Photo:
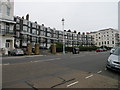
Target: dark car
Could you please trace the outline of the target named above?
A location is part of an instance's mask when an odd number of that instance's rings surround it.
[[[24,55],[24,51],[21,49],[14,49],[10,51],[9,54],[12,55]]]
[[[72,50],[73,54],[79,54],[79,48],[73,48],[73,52]]]

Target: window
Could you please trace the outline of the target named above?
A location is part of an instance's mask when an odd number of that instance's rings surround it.
[[[107,41],[107,44],[109,44],[109,41]]]
[[[8,48],[10,47],[10,40],[6,40],[5,47]]]
[[[112,44],[114,44],[114,41],[112,41]]]
[[[36,41],[36,37],[32,37],[32,41]]]
[[[37,33],[36,29],[32,29],[32,34],[37,34]]]
[[[23,35],[23,38],[26,39],[27,39],[27,35]]]
[[[6,12],[9,17],[10,15],[10,8],[7,6],[6,5],[7,11],[8,12]]]
[[[24,25],[27,25],[28,23],[28,21],[24,19],[23,22]]]
[[[17,18],[16,21],[18,23],[20,23],[20,19]]]
[[[47,33],[47,36],[50,37],[52,35],[49,33]]]
[[[101,45],[100,41],[99,44],[100,45]]]
[[[39,31],[37,29],[37,35],[39,35]]]
[[[18,24],[16,24],[16,29],[19,30],[20,29],[20,25]]]
[[[106,44],[106,40],[104,43]]]
[[[9,48],[10,46],[10,42],[6,42],[6,48]]]
[[[23,26],[23,31],[26,31],[27,33],[27,26]]]
[[[32,23],[32,27],[36,28],[36,23]]]
[[[6,23],[6,32],[9,32],[10,27],[9,23]]]
[[[20,33],[18,32],[16,32],[16,37],[20,37]]]
[[[30,28],[28,28],[28,32],[30,33]]]

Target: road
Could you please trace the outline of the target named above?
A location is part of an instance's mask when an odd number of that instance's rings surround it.
[[[60,55],[62,54],[55,55],[41,56],[43,55],[33,56],[25,56],[7,57],[3,57],[2,62],[3,63],[2,67],[3,71],[2,70],[3,80],[3,88],[48,88],[118,88],[120,87],[118,81],[120,80],[120,76],[118,72],[117,72],[106,70],[105,65],[106,65],[106,61],[109,55],[109,52],[102,52],[98,53],[94,52],[82,52],[79,54],[70,54]]]

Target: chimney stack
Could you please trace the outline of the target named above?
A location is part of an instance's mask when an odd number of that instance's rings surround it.
[[[26,15],[26,20],[30,21],[29,20],[29,14]]]
[[[22,16],[22,19],[24,19],[24,16]]]

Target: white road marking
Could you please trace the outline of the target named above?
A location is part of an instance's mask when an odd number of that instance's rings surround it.
[[[107,70],[107,68],[104,69]]]
[[[93,76],[94,75],[91,75],[86,77],[84,78],[87,79]]]
[[[91,55],[97,55],[95,54],[88,54]]]
[[[72,86],[78,83],[80,81],[77,81],[68,85],[66,86],[68,87]]]
[[[103,71],[99,71],[96,73],[101,73]]]
[[[43,60],[33,61],[20,63],[16,63],[12,64],[9,63],[5,64],[1,64],[4,65],[11,65],[22,64],[26,64],[31,63],[42,62],[49,61],[58,60],[62,58],[55,58],[53,59],[49,59]]]
[[[17,56],[5,57],[1,59],[13,59],[22,58],[35,57],[42,56],[46,56],[44,55],[33,55],[29,56],[30,55],[26,56]]]
[[[52,59],[48,59],[44,60],[32,61],[30,62],[42,62],[49,61],[60,60],[62,58],[54,58]]]
[[[10,65],[10,63],[6,63],[8,64],[2,64],[5,65]]]
[[[86,55],[82,55],[80,56],[75,56],[70,58],[73,58],[82,57]]]
[[[35,62],[40,62],[38,61],[32,61]]]

